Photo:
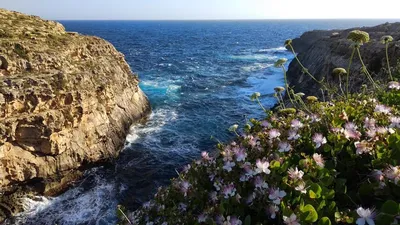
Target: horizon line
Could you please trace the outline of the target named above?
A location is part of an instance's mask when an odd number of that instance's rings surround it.
[[[62,21],[158,21],[211,21],[286,21],[291,20],[289,21],[297,20],[301,21],[302,20],[384,20],[393,21],[398,20],[400,23],[400,18],[269,18],[267,19],[51,19],[49,20]]]

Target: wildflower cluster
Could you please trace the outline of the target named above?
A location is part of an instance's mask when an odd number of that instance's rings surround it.
[[[251,96],[251,100],[256,101],[268,116],[263,120],[251,119],[244,129],[234,124],[229,130],[237,135],[236,140],[227,145],[219,144],[218,151],[214,154],[203,152],[200,159],[185,167],[177,178],[172,179],[171,186],[160,188],[153,200],[144,204],[142,208],[127,216],[133,224],[159,224],[163,225],[180,224],[210,224],[225,225],[276,224],[293,225],[308,224],[329,225],[333,224],[382,225],[398,224],[400,217],[400,84],[391,77],[388,55],[387,60],[390,81],[385,89],[375,82],[363,62],[359,49],[361,45],[370,41],[368,33],[357,30],[349,33],[348,37],[354,44],[348,69],[340,68],[333,69],[332,74],[339,77],[342,98],[323,103],[315,96],[304,97],[304,93],[295,93],[287,81],[285,67],[286,59],[279,59],[274,66],[282,68],[286,87],[275,87],[275,96],[279,104],[276,112],[265,110],[259,99],[262,95],[257,92]],[[366,77],[376,92],[370,95],[349,93],[349,83],[350,67],[355,53],[357,53]],[[295,55],[295,59],[307,74],[325,89],[324,80],[317,80],[299,60],[294,51],[291,39],[284,43]],[[383,36],[382,41],[387,48],[394,39],[390,36]],[[290,99],[290,108],[285,104],[283,93]],[[346,87],[342,87],[341,76],[346,76]]]
[[[251,129],[243,133],[233,142],[227,145],[220,145],[218,153],[213,156],[204,152],[201,159],[186,167],[169,187],[161,188],[153,200],[136,212],[133,220],[140,224],[296,224],[334,224],[339,223],[356,224],[391,224],[399,216],[400,184],[400,114],[396,106],[387,106],[375,99],[362,97],[346,101],[320,102],[313,101],[307,104],[310,112],[300,111],[296,114],[286,114],[272,113],[263,121],[252,120]],[[390,91],[398,92],[397,88]]]

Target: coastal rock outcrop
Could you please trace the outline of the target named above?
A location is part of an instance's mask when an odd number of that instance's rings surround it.
[[[292,44],[302,64],[319,80],[323,78],[330,83],[338,86],[338,78],[332,75],[332,69],[340,67],[348,69],[349,60],[352,52],[352,42],[346,39],[350,31],[357,29],[368,32],[372,41],[361,46],[360,50],[364,61],[368,69],[377,80],[388,78],[385,54],[385,45],[380,42],[381,37],[385,35],[390,35],[395,39],[389,46],[389,51],[390,65],[394,70],[398,65],[398,60],[400,56],[400,23],[386,23],[372,27],[362,27],[343,30],[335,30],[323,31],[319,30],[307,32],[300,37],[293,40]],[[320,86],[307,75],[302,73],[302,69],[295,59],[289,64],[288,76],[288,80],[291,86],[294,86],[295,91],[300,91],[310,95],[321,95]],[[369,85],[368,81],[365,76],[361,71],[362,66],[356,54],[353,61],[350,72],[350,87],[351,91],[357,91],[364,84]]]
[[[14,211],[3,201],[8,201],[9,195],[22,185],[32,187],[37,192],[47,195],[57,194],[67,184],[78,177],[81,169],[95,163],[108,161],[116,157],[124,142],[126,133],[133,122],[145,117],[150,110],[150,106],[146,96],[138,86],[139,80],[131,71],[122,54],[106,41],[97,37],[85,36],[71,32],[66,32],[63,26],[59,23],[0,9],[0,212]]]

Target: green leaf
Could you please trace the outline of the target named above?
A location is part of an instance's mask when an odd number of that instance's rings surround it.
[[[336,184],[335,188],[337,193],[343,194],[347,193],[347,188],[346,184],[347,180],[345,179],[338,179],[336,180]]]
[[[383,204],[381,208],[381,212],[391,215],[397,215],[399,213],[399,209],[398,205],[395,201],[391,200],[389,200],[387,201]]]
[[[315,183],[313,184],[309,187],[309,197],[312,199],[317,199],[321,197],[322,189],[318,184]]]
[[[313,206],[309,204],[308,204],[302,208],[301,212],[301,216],[300,216],[302,221],[314,223],[315,222],[318,220],[318,214]]]
[[[279,168],[281,165],[279,161],[272,161],[270,164],[270,168],[272,169]]]
[[[329,218],[327,217],[323,217],[319,220],[318,225],[331,225],[332,224]]]
[[[251,216],[250,215],[246,216],[246,217],[244,221],[244,225],[251,225]]]

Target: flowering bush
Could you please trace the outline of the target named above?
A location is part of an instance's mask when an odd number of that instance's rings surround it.
[[[319,102],[315,96],[304,102],[302,93],[292,94],[299,107],[287,109],[281,101],[282,110],[275,112],[268,111],[266,119],[262,120],[251,119],[241,131],[236,124],[229,129],[238,135],[235,141],[225,145],[219,143],[217,152],[213,155],[204,151],[200,159],[185,167],[177,178],[172,179],[170,186],[160,188],[154,199],[147,203],[140,209],[130,215],[132,224],[219,224],[223,225],[278,224],[294,225],[307,224],[329,225],[334,224],[383,225],[398,224],[400,193],[400,113],[399,109],[400,85],[394,81],[389,83],[388,89],[373,96],[359,94],[347,95],[345,100],[335,100],[328,102]],[[259,94],[252,97],[257,100]]]

